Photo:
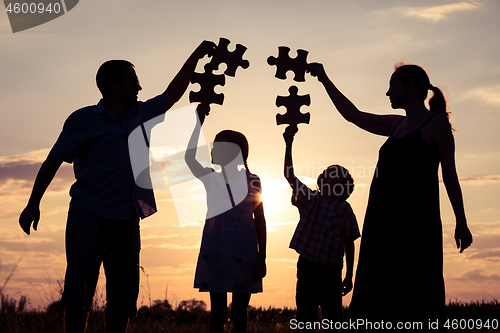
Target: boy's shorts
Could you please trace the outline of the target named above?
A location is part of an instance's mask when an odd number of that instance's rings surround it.
[[[106,311],[122,313],[125,311],[130,318],[135,317],[137,313],[137,301],[139,290],[139,263],[140,241],[139,217],[134,217],[131,221],[115,220],[104,218],[78,207],[69,209],[66,231],[66,247],[67,265],[64,289],[60,303],[63,308],[70,309],[84,309],[88,312],[92,307],[92,302],[98,279],[101,263],[103,263],[106,277]]]

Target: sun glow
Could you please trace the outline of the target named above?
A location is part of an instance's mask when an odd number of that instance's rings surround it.
[[[296,208],[292,206],[290,200],[291,190],[286,180],[281,181],[262,181],[262,193],[261,198],[264,205],[264,211],[267,222],[278,222],[289,221],[291,218],[295,220]]]

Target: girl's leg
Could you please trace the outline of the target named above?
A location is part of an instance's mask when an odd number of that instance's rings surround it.
[[[233,293],[232,296],[232,301],[231,316],[233,323],[233,329],[234,333],[247,333],[247,310],[251,294],[247,294]]]
[[[227,317],[227,293],[223,292],[210,292],[211,310],[210,316],[209,333],[223,333],[224,329],[224,325],[226,321]]]

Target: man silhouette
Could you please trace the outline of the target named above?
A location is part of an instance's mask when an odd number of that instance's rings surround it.
[[[21,227],[29,236],[31,224],[36,231],[40,217],[39,202],[63,161],[73,163],[76,181],[70,189],[71,200],[66,229],[66,247],[67,265],[64,290],[60,303],[65,310],[65,332],[85,332],[87,315],[91,307],[101,263],[103,263],[106,276],[106,332],[126,332],[128,318],[136,317],[137,309],[136,305],[139,289],[139,259],[140,243],[139,220],[157,212],[152,190],[139,187],[135,184],[128,149],[128,136],[137,126],[166,112],[181,98],[188,86],[199,59],[214,52],[216,44],[205,40],[194,51],[163,93],[145,102],[138,102],[137,97],[141,87],[133,65],[126,60],[110,60],[101,65],[96,76],[97,85],[103,97],[97,105],[85,107],[76,111],[69,116],[58,139],[37,174],[28,204],[21,214],[19,221]]]

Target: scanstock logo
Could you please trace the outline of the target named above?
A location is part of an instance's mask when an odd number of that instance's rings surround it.
[[[249,193],[249,187],[244,169],[240,171],[238,176],[225,179],[220,166],[212,164],[213,151],[209,147],[214,145],[205,139],[197,114],[195,105],[191,104],[182,108],[169,111],[144,123],[131,132],[128,139],[129,152],[131,164],[135,181],[138,186],[145,189],[166,190],[157,193],[157,200],[173,202],[178,219],[181,226],[199,223],[228,211],[243,201]],[[218,152],[216,156],[219,160],[225,156],[230,157],[231,161],[227,160],[227,167],[244,165],[244,161],[240,149],[237,145],[227,142],[218,143]],[[196,152],[196,162],[206,168],[215,170],[197,178],[192,172],[186,159],[186,152],[194,148]],[[194,141],[190,139],[194,130],[199,136]]]
[[[78,4],[79,0],[65,0],[53,1],[47,0],[25,1],[21,0],[17,1],[4,0],[5,6],[13,33],[29,29],[48,22],[61,16],[73,9]]]

